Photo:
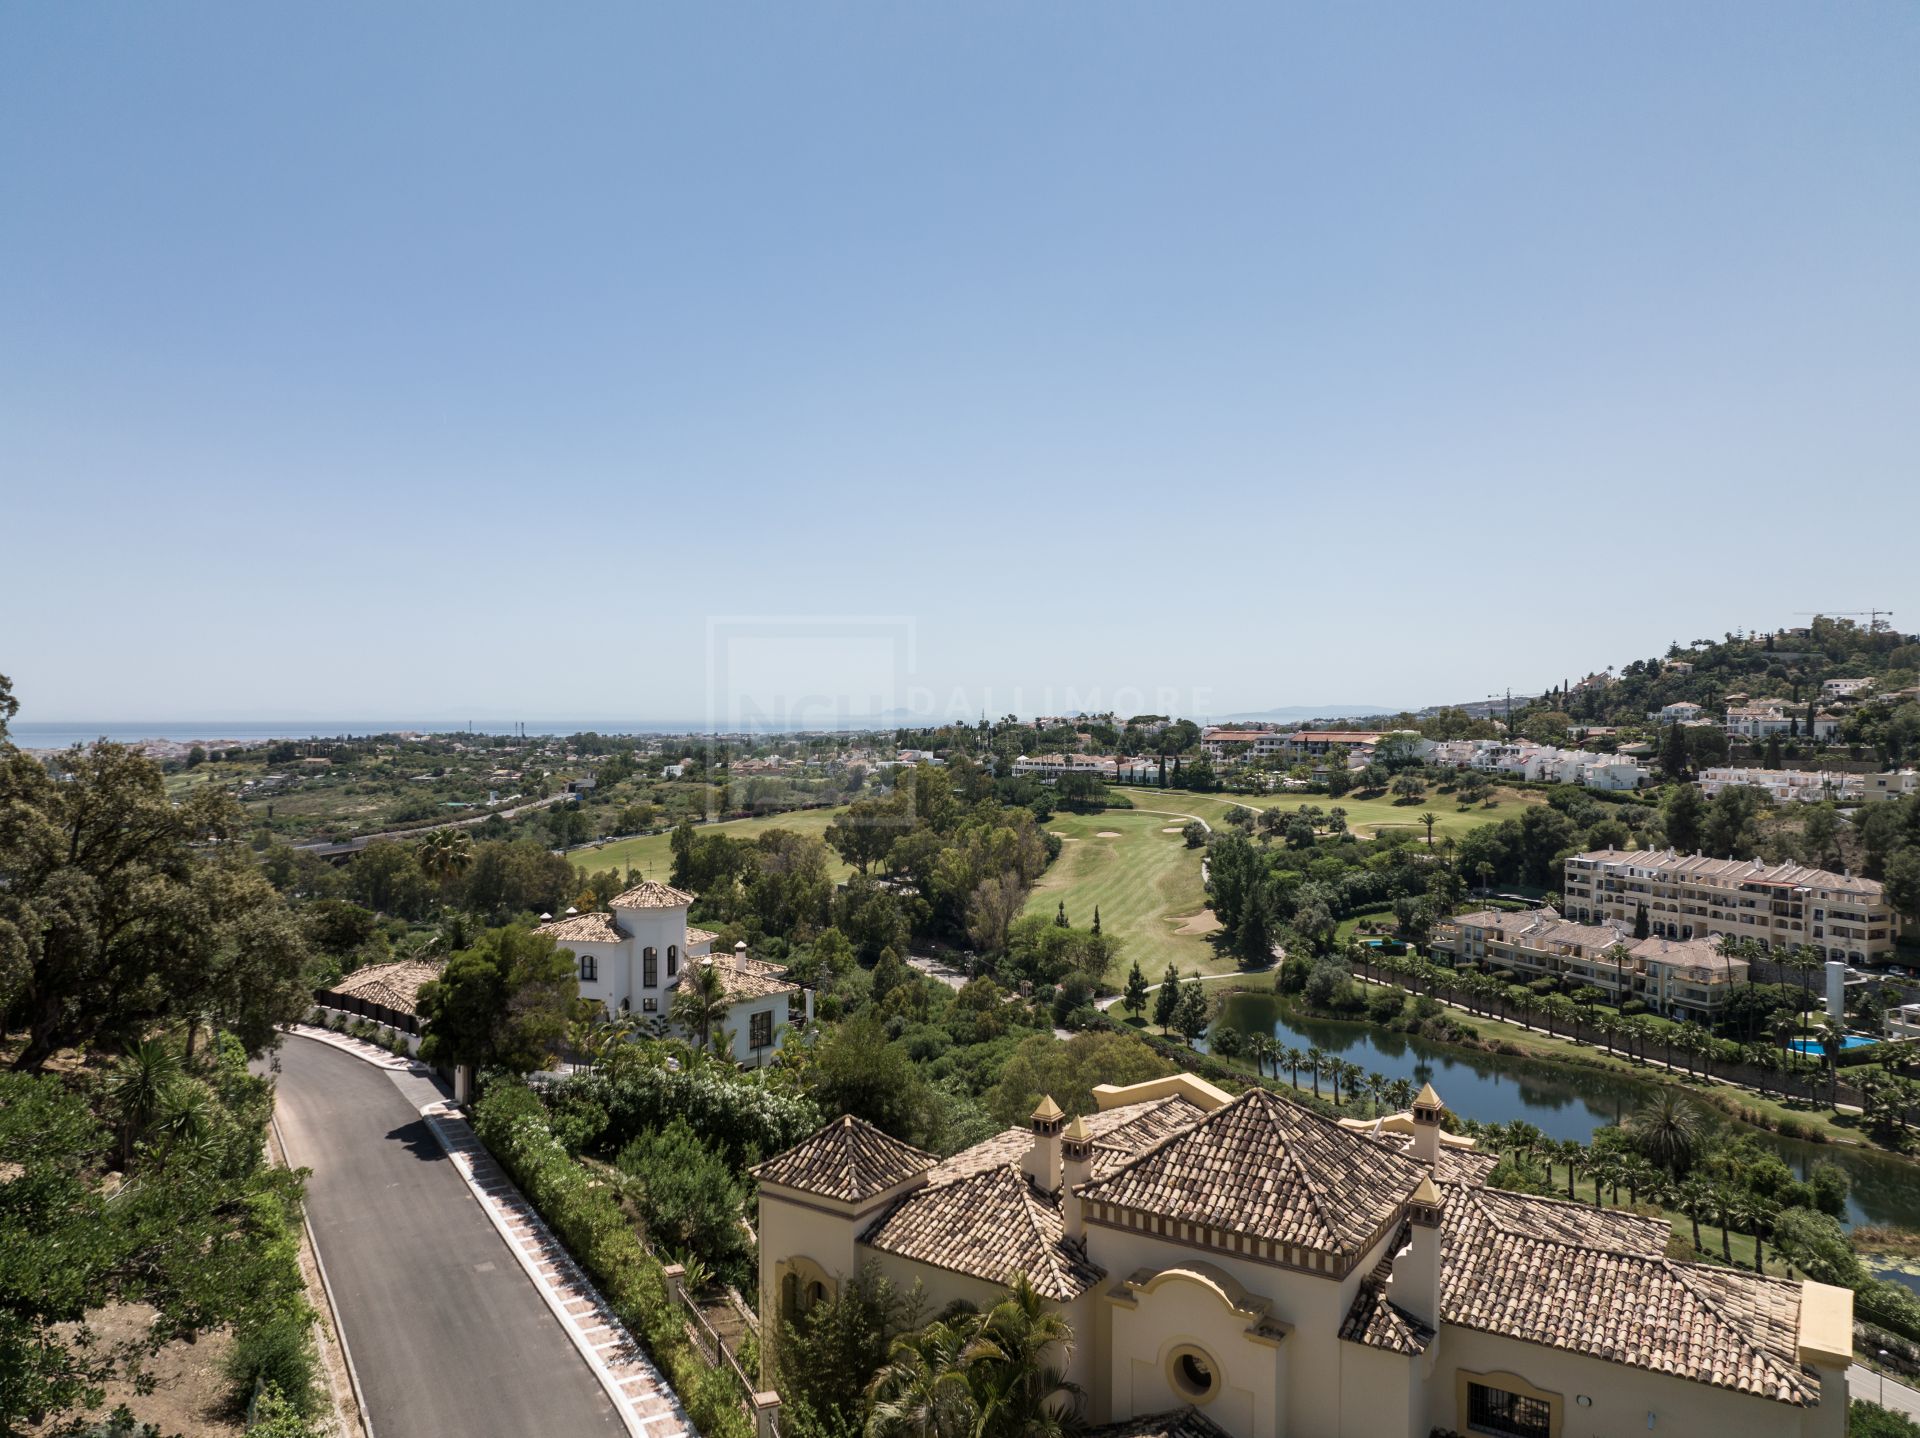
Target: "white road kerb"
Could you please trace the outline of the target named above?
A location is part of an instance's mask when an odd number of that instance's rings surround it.
[[[461,1116],[444,1095],[428,1066],[365,1042],[304,1025],[292,1025],[290,1032],[330,1045],[385,1070],[428,1127],[613,1404],[628,1433],[637,1438],[696,1438],[697,1431],[667,1381]]]

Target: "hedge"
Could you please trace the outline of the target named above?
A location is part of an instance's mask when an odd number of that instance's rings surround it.
[[[519,1081],[495,1081],[475,1107],[473,1129],[596,1285],[630,1332],[637,1336],[673,1385],[698,1430],[709,1438],[748,1438],[753,1429],[742,1407],[734,1378],[727,1370],[708,1366],[688,1339],[682,1314],[669,1295],[662,1265],[648,1253],[609,1189],[595,1182],[568,1154],[552,1130],[539,1097]]]

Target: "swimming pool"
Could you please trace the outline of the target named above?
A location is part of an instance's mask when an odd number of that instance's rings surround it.
[[[1825,1052],[1819,1039],[1798,1038],[1792,1041],[1792,1048],[1797,1052],[1804,1055],[1820,1056]],[[1844,1036],[1843,1050],[1852,1050],[1872,1046],[1880,1042],[1877,1038],[1852,1034]]]

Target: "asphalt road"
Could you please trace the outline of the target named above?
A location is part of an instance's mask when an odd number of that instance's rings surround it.
[[[376,1438],[527,1438],[531,1435],[621,1434],[625,1431],[605,1394],[420,1117],[384,1072],[325,1045],[290,1034],[282,1045],[277,1116],[290,1163],[309,1168],[308,1212]]]

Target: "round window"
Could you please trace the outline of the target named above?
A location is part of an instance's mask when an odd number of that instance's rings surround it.
[[[1170,1366],[1173,1383],[1187,1398],[1198,1401],[1211,1397],[1218,1382],[1214,1367],[1205,1354],[1194,1348],[1183,1348],[1174,1355]]]

